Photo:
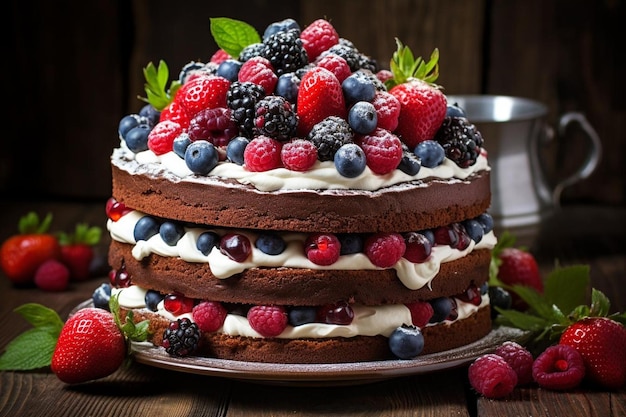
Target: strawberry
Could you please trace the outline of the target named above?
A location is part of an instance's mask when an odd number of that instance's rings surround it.
[[[51,369],[61,381],[71,384],[84,382],[105,377],[111,374],[119,368],[125,359],[127,350],[125,338],[115,321],[114,315],[105,310],[97,308],[84,308],[76,313],[67,320],[62,329],[53,353],[51,364]]]
[[[543,281],[535,258],[531,253],[519,248],[511,247],[502,249],[499,255],[500,262],[497,277],[502,283],[509,285],[523,285],[534,289],[541,294],[544,289]],[[523,310],[527,309],[527,304],[522,301],[517,294],[513,291],[511,295],[514,309]]]
[[[415,59],[409,48],[396,39],[398,49],[394,54],[390,65],[394,77],[385,82],[390,94],[394,95],[400,103],[401,107],[398,123],[395,133],[400,136],[404,143],[412,149],[420,142],[432,139],[444,120],[447,106],[446,98],[439,86],[433,83],[438,77],[438,49],[434,50],[428,62],[419,57]]]
[[[54,235],[47,233],[53,215],[49,214],[40,222],[36,213],[31,212],[20,219],[18,227],[19,233],[8,238],[0,248],[0,267],[8,279],[16,284],[28,284],[33,282],[36,269],[44,262],[51,259],[58,259],[60,255],[60,244]]]
[[[67,234],[63,233],[59,235],[59,241],[61,245],[61,260],[69,269],[71,279],[80,281],[89,278],[90,274],[90,266],[94,256],[94,251],[93,246],[97,244],[100,240],[102,230],[98,227],[90,227],[85,223],[76,224],[76,228],[73,234]]]
[[[626,384],[626,328],[621,324],[606,317],[587,317],[568,326],[560,337],[559,344],[568,345],[576,349],[582,356],[585,366],[585,376],[589,381],[610,389],[618,389]]]
[[[338,116],[345,119],[347,114],[341,83],[333,73],[326,69],[321,67],[315,67],[306,73],[302,78],[297,99],[297,106],[299,119],[298,132],[301,136],[306,136],[313,126],[319,122],[330,116]]]
[[[200,111],[208,108],[227,107],[226,96],[231,82],[222,77],[206,75],[197,77],[185,83],[177,92],[174,100],[186,109],[186,113],[191,119]]]

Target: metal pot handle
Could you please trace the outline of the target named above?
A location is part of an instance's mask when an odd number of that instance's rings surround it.
[[[570,176],[559,182],[554,188],[552,196],[553,204],[556,208],[560,207],[560,198],[561,194],[565,188],[574,184],[583,179],[585,179],[591,175],[597,167],[601,159],[602,153],[602,146],[598,135],[594,129],[583,114],[578,112],[568,112],[561,116],[558,129],[559,137],[564,137],[566,130],[571,123],[578,123],[591,142],[591,150],[586,159],[580,168]]]

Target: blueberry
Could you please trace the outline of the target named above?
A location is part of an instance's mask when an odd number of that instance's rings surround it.
[[[338,172],[343,176],[349,178],[353,178],[358,176],[365,170],[366,164],[366,157],[364,151],[357,145],[353,143],[349,143],[343,145],[339,148],[334,156],[334,164]]]
[[[487,294],[488,292],[489,286],[488,282],[484,282],[481,286],[480,288],[480,292],[481,296]]]
[[[242,63],[236,60],[232,59],[226,59],[219,64],[216,74],[232,82],[237,81],[238,77],[239,70],[241,69]]]
[[[359,72],[355,72],[345,79],[342,84],[342,90],[347,103],[355,103],[359,101],[372,101],[376,93],[376,88],[372,80],[371,80],[363,73]]]
[[[506,310],[511,309],[512,305],[512,297],[510,293],[506,290],[501,287],[497,286],[490,286],[488,289],[489,299],[490,297],[491,315],[492,319],[496,318],[500,314],[496,309],[496,307]]]
[[[158,305],[164,298],[164,295],[163,295],[157,291],[153,290],[148,290],[145,295],[145,296],[144,300],[147,308],[152,311],[157,311]]]
[[[274,34],[279,32],[286,31],[292,29],[296,29],[299,33],[301,29],[299,25],[293,18],[288,18],[281,21],[274,22],[269,25],[265,30],[263,36],[263,40],[265,40]]]
[[[430,301],[431,306],[432,306],[434,311],[433,315],[428,323],[438,323],[444,321],[450,314],[453,308],[452,300],[447,297],[440,297]]]
[[[197,62],[191,61],[184,65],[179,74],[179,81],[182,85],[183,84],[187,81],[187,78],[192,72],[197,71],[203,70],[205,68],[205,64],[201,62]]]
[[[433,140],[427,140],[421,142],[417,144],[414,151],[415,155],[419,157],[421,162],[422,166],[429,168],[433,168],[438,166],[442,164],[444,160],[445,156],[445,152],[442,146],[437,142]]]
[[[255,247],[264,253],[270,255],[277,255],[281,253],[285,250],[286,246],[286,242],[279,235],[267,233],[259,235],[255,243]]]
[[[493,219],[491,215],[487,213],[484,213],[480,215],[475,219],[482,225],[485,234],[489,233],[493,229],[494,225],[494,223]]]
[[[289,310],[288,315],[288,320],[289,324],[293,326],[297,326],[309,323],[312,323],[316,321],[317,314],[317,310],[315,307],[299,306],[294,306]]]
[[[244,137],[234,137],[228,144],[226,150],[226,155],[228,160],[238,165],[244,165],[244,151],[250,140]]]
[[[350,254],[359,253],[363,251],[363,239],[361,235],[353,233],[348,233],[344,234],[338,234],[337,237],[341,243],[340,255],[346,255]]]
[[[159,233],[159,222],[155,218],[148,216],[144,216],[138,220],[136,224],[133,232],[135,241],[146,240]]]
[[[419,159],[413,154],[405,153],[402,158],[397,168],[408,175],[413,176],[417,175],[421,168],[421,163]]]
[[[129,130],[126,134],[124,138],[126,144],[129,149],[134,153],[136,153],[148,150],[148,136],[151,130],[149,126],[145,124],[139,124],[139,125]]]
[[[464,110],[456,103],[452,104],[448,104],[447,106],[446,113],[446,117],[461,117],[465,118],[466,114]]]
[[[183,159],[185,158],[185,153],[187,148],[191,142],[190,136],[186,132],[180,133],[180,135],[176,137],[173,143],[173,150],[176,155]]]
[[[482,225],[478,221],[474,219],[470,219],[463,222],[463,225],[470,237],[475,243],[479,243],[482,239],[484,234],[484,230]]]
[[[137,126],[141,123],[141,119],[139,115],[134,114],[128,115],[123,117],[120,121],[118,127],[118,132],[120,137],[124,138],[128,131]]]
[[[167,245],[171,246],[175,246],[185,233],[183,226],[179,223],[170,221],[165,221],[160,225],[159,232],[160,236]]]
[[[204,232],[199,235],[196,244],[197,249],[206,256],[210,253],[212,249],[218,245],[220,240],[220,236],[213,232]]]
[[[434,246],[435,244],[435,237],[434,233],[432,229],[427,229],[419,232],[427,238],[431,244],[431,246]]]
[[[147,104],[140,110],[139,115],[145,118],[148,122],[149,126],[153,127],[159,122],[161,113],[157,110],[150,104]]]
[[[201,175],[207,175],[217,164],[219,160],[218,152],[217,151],[213,144],[205,140],[198,140],[191,143],[187,148],[185,154],[185,162],[187,166],[193,173]]]
[[[275,94],[284,97],[285,99],[293,104],[297,102],[297,98],[299,89],[300,80],[295,73],[286,73],[281,75],[278,79],[275,89]]]
[[[349,125],[356,133],[364,135],[368,134],[374,131],[378,123],[376,109],[372,103],[365,101],[359,101],[352,106],[349,111],[348,118]]]
[[[95,307],[109,311],[109,302],[111,294],[111,285],[107,283],[102,283],[99,287],[95,289],[92,295],[92,300]]]
[[[389,337],[389,348],[394,355],[401,359],[411,359],[417,356],[422,352],[424,345],[424,338],[419,328],[412,325],[404,325],[394,330]]]

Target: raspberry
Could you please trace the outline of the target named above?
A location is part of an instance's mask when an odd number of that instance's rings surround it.
[[[347,61],[343,58],[337,55],[331,54],[327,54],[319,59],[316,63],[317,67],[322,67],[330,71],[336,76],[341,84],[347,77],[351,75],[351,71]]]
[[[199,111],[190,121],[188,132],[190,139],[193,141],[204,139],[216,146],[226,146],[233,137],[237,136],[238,130],[234,120],[231,119],[231,110],[222,106],[217,108],[209,108]]]
[[[308,236],[305,242],[305,253],[308,259],[317,265],[327,266],[332,264],[337,261],[340,255],[341,245],[339,240],[334,234],[326,234],[319,233]]]
[[[403,156],[402,143],[398,137],[386,130],[377,128],[375,131],[360,138],[359,144],[365,153],[368,167],[376,174],[383,175],[393,171],[397,168]]]
[[[413,325],[422,328],[429,322],[434,313],[434,310],[432,306],[429,302],[419,301],[414,302],[406,304],[406,306],[410,311]]]
[[[278,78],[269,60],[261,56],[257,56],[250,59],[243,64],[238,75],[238,81],[242,83],[249,82],[262,86],[266,94],[269,95],[273,93],[278,80]]]
[[[394,77],[392,72],[389,70],[384,69],[380,70],[375,74],[378,79],[383,83],[390,79],[392,79]]]
[[[313,22],[302,31],[300,36],[303,44],[308,56],[311,61],[315,60],[321,53],[329,49],[339,42],[339,36],[332,24],[326,20],[322,19],[319,19]]]
[[[480,394],[488,398],[500,398],[508,395],[512,393],[517,383],[517,376],[515,372],[507,362],[499,356],[494,354],[486,354],[476,359],[470,366],[468,372],[469,381],[473,388]]]
[[[216,76],[205,76],[203,75],[188,81],[177,91],[174,101],[176,101],[187,110],[187,114],[191,117],[195,116],[198,112],[204,109],[209,108],[226,107],[226,96],[230,86],[230,82],[224,78]]]
[[[280,159],[282,143],[277,140],[264,136],[258,136],[247,145],[244,151],[244,166],[250,171],[257,172],[261,172],[277,168],[281,166],[281,157]]]
[[[401,235],[397,233],[378,233],[368,237],[365,242],[364,247],[364,252],[371,262],[376,266],[382,268],[388,268],[396,264],[404,254],[406,247],[405,241]]]
[[[62,263],[54,259],[50,259],[40,265],[35,272],[34,281],[37,287],[45,291],[64,291],[68,286],[70,273],[68,268]]]
[[[532,374],[533,378],[541,387],[553,390],[566,390],[577,387],[582,380],[585,374],[585,368],[583,359],[579,352],[573,347],[566,345],[555,345],[549,347],[537,357],[532,366]]]
[[[168,354],[181,357],[187,356],[193,353],[197,348],[200,337],[200,331],[196,323],[185,317],[171,322],[167,329],[164,332],[162,344]]]
[[[281,96],[275,96],[274,95],[264,97],[257,102],[255,108],[254,131],[255,135],[264,135],[282,141],[286,141],[290,139],[295,135],[298,119],[295,111],[292,107],[291,103]]]
[[[496,349],[495,354],[503,358],[513,369],[516,373],[518,378],[518,385],[525,385],[530,383],[533,381],[532,370],[534,360],[532,354],[526,349],[517,343],[512,341],[506,341]]]
[[[148,147],[157,155],[161,155],[166,153],[172,151],[174,139],[181,133],[183,129],[178,123],[171,121],[163,121],[158,123],[148,135]]]
[[[293,171],[304,172],[312,168],[317,160],[317,149],[313,143],[304,139],[294,139],[284,144],[281,151],[281,156],[282,164],[288,169]]]
[[[216,331],[222,326],[227,315],[227,311],[220,302],[204,301],[193,307],[192,314],[193,320],[196,322],[200,330],[206,332],[212,332]]]
[[[159,121],[169,121],[177,123],[184,129],[188,127],[190,122],[190,117],[187,112],[187,111],[179,102],[173,101],[161,113]]]
[[[224,61],[231,58],[229,54],[225,51],[223,49],[219,49],[210,57],[210,62],[214,63],[219,64]]]
[[[248,312],[247,317],[250,325],[253,329],[264,337],[274,337],[280,335],[287,326],[288,318],[285,308],[280,306],[274,306],[261,305],[257,306],[253,306]]]
[[[401,105],[397,98],[393,95],[387,92],[381,91],[377,91],[374,98],[371,102],[374,106],[376,110],[378,118],[378,122],[377,127],[391,131],[393,131],[397,128]]]

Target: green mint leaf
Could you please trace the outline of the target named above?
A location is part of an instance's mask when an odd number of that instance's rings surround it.
[[[569,312],[580,305],[585,304],[588,290],[590,284],[589,273],[589,265],[576,265],[567,267],[556,267],[546,278],[544,285],[544,297],[547,303],[557,305],[563,312]]]
[[[52,357],[57,341],[57,337],[50,333],[46,327],[39,327],[28,330],[17,337],[7,345],[6,350],[0,357],[0,370],[30,370],[42,368],[50,365]]]
[[[232,57],[238,57],[241,52],[245,47],[255,43],[261,42],[261,38],[255,28],[245,22],[233,19],[221,17],[223,18],[210,18],[210,27],[211,33],[217,45]]]
[[[551,324],[546,319],[515,310],[506,310],[496,307],[496,309],[500,314],[496,319],[497,323],[511,327],[515,327],[523,330],[536,332],[541,331]]]
[[[27,303],[16,308],[14,311],[19,314],[32,325],[36,328],[41,328],[45,329],[57,338],[63,326],[64,322],[55,311],[40,304],[34,303]]]
[[[167,107],[171,102],[176,92],[180,88],[181,84],[178,80],[172,81],[168,90],[167,85],[169,78],[169,70],[166,62],[162,60],[159,62],[158,69],[151,61],[143,71],[146,82],[144,86],[147,98],[138,98],[149,103],[160,112]]]

